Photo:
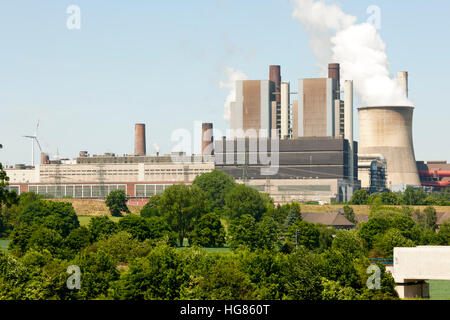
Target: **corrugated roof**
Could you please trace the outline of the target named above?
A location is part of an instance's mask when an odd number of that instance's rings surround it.
[[[441,225],[446,221],[450,220],[450,212],[438,212],[437,215],[437,225]]]
[[[305,221],[312,223],[319,223],[330,226],[354,226],[354,224],[345,218],[343,214],[330,213],[328,212],[326,213],[302,212],[302,219]]]

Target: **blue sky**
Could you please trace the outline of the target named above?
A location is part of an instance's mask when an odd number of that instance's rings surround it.
[[[173,130],[181,128],[193,131],[194,121],[214,123],[215,128],[225,131],[229,124],[223,120],[223,105],[228,91],[219,87],[219,81],[226,81],[225,67],[243,70],[251,79],[267,79],[269,64],[281,64],[283,80],[295,86],[298,78],[318,76],[315,58],[308,45],[308,37],[297,20],[292,18],[293,4],[288,0],[215,0],[168,1],[16,0],[0,2],[0,142],[4,147],[0,152],[0,162],[8,164],[31,162],[30,141],[20,136],[33,133],[36,122],[40,120],[39,136],[45,152],[72,158],[81,150],[87,150],[92,154],[112,153],[127,154],[133,153],[134,123],[147,123],[147,150],[154,154],[151,143],[156,142],[164,153],[170,152],[175,143],[170,141]],[[415,103],[414,126],[414,141],[417,160],[450,160],[449,135],[450,106],[446,94],[450,93],[450,83],[446,77],[450,72],[448,32],[450,28],[450,3],[444,0],[424,1],[403,0],[391,1],[340,0],[326,2],[337,3],[347,13],[358,17],[358,22],[367,21],[366,7],[374,4],[381,8],[381,35],[387,46],[391,74],[404,70],[410,71],[410,99]],[[81,8],[81,30],[70,30],[66,28],[67,7],[74,4]]]

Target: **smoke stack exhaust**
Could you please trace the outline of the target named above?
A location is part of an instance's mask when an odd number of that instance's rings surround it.
[[[202,155],[212,155],[214,154],[213,141],[214,143],[213,132],[213,124],[211,123],[202,123]]]
[[[135,124],[135,136],[134,155],[137,156],[146,156],[146,145],[145,124]]]

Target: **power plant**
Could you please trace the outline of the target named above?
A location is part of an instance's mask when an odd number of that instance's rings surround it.
[[[366,156],[371,155],[375,158],[382,157],[386,160],[387,187],[390,189],[403,185],[420,186],[420,182],[414,152],[412,134],[412,129],[413,107],[407,106],[369,106],[358,108],[359,124],[360,129],[359,142],[359,153]]]
[[[245,184],[270,195],[276,203],[315,201],[326,203],[349,201],[355,189],[366,188],[370,193],[377,192],[403,190],[408,186],[434,188],[450,186],[450,167],[446,163],[416,162],[412,134],[413,106],[386,105],[362,106],[358,108],[359,141],[354,141],[353,122],[353,80],[341,80],[340,64],[329,63],[327,78],[299,78],[296,92],[291,92],[291,82],[282,81],[280,65],[269,65],[269,79],[236,81],[235,101],[231,102],[230,137],[213,137],[213,123],[203,123],[201,129],[201,153],[197,155],[181,152],[159,155],[159,147],[155,155],[148,155],[146,145],[146,126],[143,122],[134,125],[134,149],[131,155],[118,155],[111,153],[90,156],[88,151],[81,151],[76,159],[51,159],[42,151],[40,164],[33,166],[18,165],[6,169],[10,182],[10,187],[20,193],[30,191],[52,197],[103,198],[112,190],[122,189],[131,197],[144,198],[161,193],[168,186],[178,183],[191,184],[198,175],[217,169],[231,175],[237,182]],[[398,72],[397,80],[405,95],[408,96],[408,72]],[[31,136],[34,147],[37,134]]]

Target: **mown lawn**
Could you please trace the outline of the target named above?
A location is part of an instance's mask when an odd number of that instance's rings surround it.
[[[2,240],[0,240],[0,251],[7,251],[8,244],[10,241],[11,240],[4,239]]]
[[[439,280],[430,280],[426,281],[430,284],[430,299],[433,300],[450,300],[450,280],[443,281]]]
[[[79,220],[81,226],[86,226],[88,225],[90,220],[93,216],[78,216],[78,220]],[[116,222],[121,218],[117,217],[108,216],[108,218],[115,222]]]

